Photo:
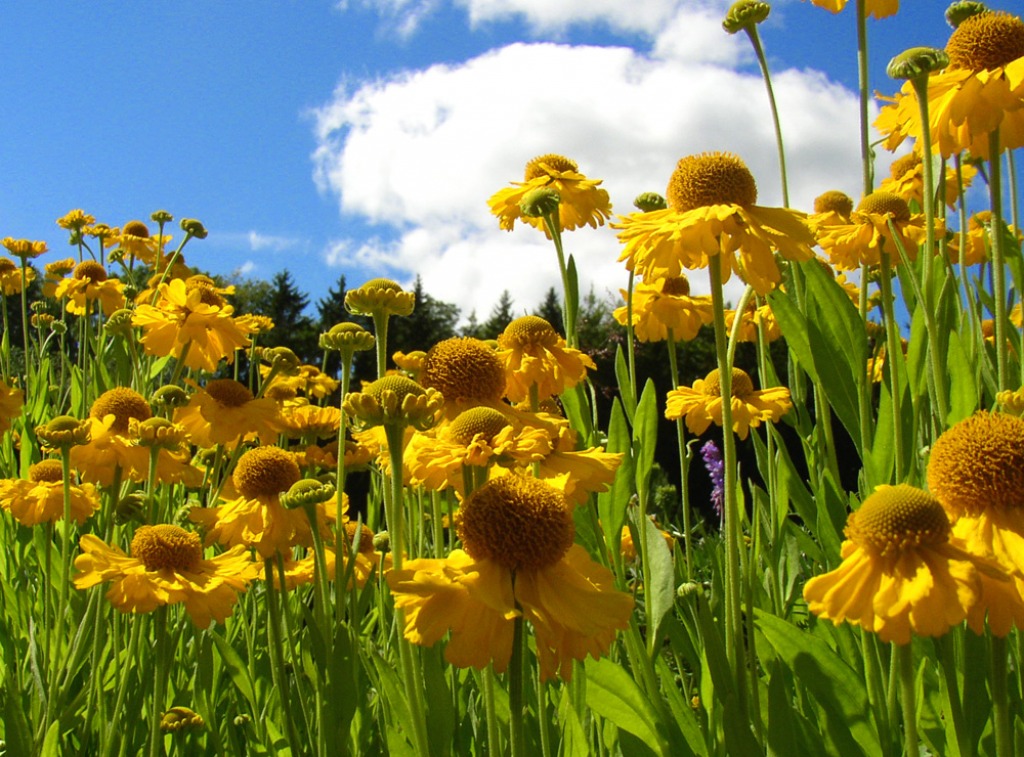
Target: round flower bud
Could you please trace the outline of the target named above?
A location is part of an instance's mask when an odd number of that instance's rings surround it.
[[[198,239],[204,239],[208,236],[208,232],[205,227],[200,221],[195,219],[183,218],[180,222],[180,227],[189,235]]]
[[[348,312],[359,315],[369,315],[380,314],[406,316],[411,314],[415,305],[415,293],[404,291],[398,283],[392,280],[383,278],[378,278],[367,281],[359,288],[347,292],[345,298],[345,307]]]
[[[985,4],[971,0],[960,0],[962,1],[952,3],[947,9],[945,13],[945,17],[948,24],[955,29],[964,21],[970,17],[985,12],[989,10]]]
[[[189,402],[189,395],[185,390],[176,385],[166,385],[157,389],[151,396],[151,403],[167,409],[181,407],[185,405]]]
[[[643,192],[634,199],[634,206],[638,208],[641,212],[650,212],[667,209],[667,201],[661,194],[654,192]]]
[[[530,217],[542,217],[557,213],[561,198],[558,192],[548,187],[540,187],[525,194],[520,204],[520,210],[523,216]]]
[[[158,224],[166,224],[173,220],[173,216],[168,212],[164,210],[156,210],[151,215],[151,220]]]
[[[104,325],[104,329],[113,336],[128,337],[132,335],[132,311],[125,309],[120,309],[112,313]]]
[[[325,350],[333,350],[341,352],[353,352],[369,350],[375,346],[375,337],[359,324],[352,322],[342,322],[334,326],[327,332],[321,334],[319,341],[320,347]]]
[[[887,68],[887,75],[894,79],[901,79],[912,80],[924,77],[931,73],[943,70],[949,65],[949,57],[944,50],[928,47],[915,47],[907,50],[891,59]]]
[[[311,507],[331,499],[335,494],[335,487],[330,483],[325,483],[315,479],[301,479],[292,485],[280,498],[280,504],[287,509],[293,509]]]
[[[734,34],[743,29],[752,27],[764,21],[769,15],[771,8],[768,3],[755,0],[737,0],[730,8],[722,24],[724,30],[730,34]]]
[[[47,423],[36,428],[36,435],[42,444],[51,449],[64,449],[87,444],[91,438],[90,424],[87,422],[68,415],[62,415],[54,418]]]

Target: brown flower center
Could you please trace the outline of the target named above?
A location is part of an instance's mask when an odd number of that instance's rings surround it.
[[[990,509],[996,511],[1024,508],[1024,419],[1009,414],[980,412],[957,423],[941,435],[932,446],[927,471],[928,487],[952,516],[977,516]]]
[[[52,459],[48,459],[32,465],[29,469],[29,479],[34,482],[39,483],[55,483],[63,481],[62,465],[60,460]]]
[[[127,387],[116,387],[100,395],[93,403],[90,410],[90,416],[101,420],[106,416],[112,414],[116,417],[111,429],[114,433],[127,434],[130,419],[146,420],[152,416],[152,411],[149,404],[141,394]]]
[[[686,276],[680,276],[676,277],[667,277],[664,281],[662,292],[666,295],[681,297],[688,297],[690,294],[690,286]]]
[[[484,434],[489,442],[506,427],[510,425],[508,418],[499,411],[488,407],[476,407],[463,412],[456,417],[448,427],[447,434],[449,439],[456,444],[468,445],[477,434]]]
[[[344,525],[346,536],[345,543],[350,547],[354,544],[358,528],[359,536],[358,552],[361,554],[372,554],[374,551],[374,532],[364,524],[359,524],[355,521],[349,520]]]
[[[225,407],[241,407],[254,399],[252,392],[243,384],[232,379],[214,379],[207,382],[204,389],[216,402]]]
[[[843,216],[849,216],[853,209],[853,200],[846,194],[837,190],[829,190],[818,196],[814,201],[814,213],[834,212]]]
[[[669,182],[666,195],[670,207],[679,212],[715,205],[735,205],[746,207],[754,205],[757,199],[756,181],[741,159],[732,154],[716,152],[689,156],[680,160]]]
[[[107,280],[108,276],[105,267],[97,261],[87,260],[77,265],[74,271],[73,278],[80,280],[84,280],[92,282],[102,282]]]
[[[240,494],[248,499],[271,498],[289,490],[291,486],[301,479],[301,473],[293,455],[278,447],[272,446],[263,446],[252,449],[240,457],[233,473],[233,481]]]
[[[163,524],[152,526],[142,526],[136,532],[131,542],[130,553],[133,557],[140,559],[148,571],[169,570],[181,572],[192,570],[203,558],[202,544],[198,534],[186,531],[178,526]]]
[[[578,172],[578,164],[570,159],[558,154],[547,154],[536,157],[527,163],[525,169],[525,181],[528,182],[536,178],[548,175],[548,172],[543,168],[541,164],[545,165],[552,170],[559,172]]]
[[[906,174],[915,169],[922,164],[922,159],[917,153],[912,152],[892,162],[890,169],[890,174],[892,178],[896,180],[900,179]]]
[[[439,390],[447,403],[463,400],[498,401],[505,393],[505,374],[503,365],[494,350],[479,340],[467,337],[456,337],[439,342],[428,351],[423,361],[423,367],[420,377],[423,386]]]
[[[122,229],[122,234],[141,238],[150,238],[150,233],[148,228],[143,222],[136,220],[127,222]]]
[[[573,543],[575,531],[572,515],[561,491],[535,479],[510,474],[491,481],[475,491],[462,505],[457,525],[457,532],[467,552],[476,559],[490,559],[511,570],[536,571],[553,565],[563,557]]]
[[[552,346],[558,341],[558,335],[548,321],[538,316],[528,315],[516,319],[510,322],[498,339],[499,346],[506,349],[522,348],[532,345]]]
[[[16,270],[17,268],[16,264],[11,260],[7,258],[0,258],[0,275],[8,274]]]
[[[910,211],[907,202],[898,196],[890,192],[876,191],[864,197],[856,209],[858,213],[869,215],[891,215],[896,222],[906,222],[910,220]]]
[[[945,511],[937,499],[927,492],[912,486],[902,484],[895,486],[881,486],[865,499],[860,508],[849,516],[844,534],[855,543],[882,554],[920,545],[936,545],[947,541],[950,529],[949,521]]]
[[[733,367],[731,371],[731,396],[741,398],[753,394],[754,388],[750,376],[743,370]],[[702,392],[707,396],[722,397],[721,375],[719,369],[714,369],[705,377]]]
[[[950,62],[950,67],[975,71],[1000,68],[1024,55],[1024,22],[1019,17],[1003,12],[985,12],[968,17],[952,33],[946,47]]]

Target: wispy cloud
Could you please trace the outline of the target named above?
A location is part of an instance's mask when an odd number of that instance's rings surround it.
[[[266,234],[254,230],[250,230],[246,236],[250,249],[255,252],[263,251],[280,252],[298,247],[305,244],[305,240],[295,237]]]

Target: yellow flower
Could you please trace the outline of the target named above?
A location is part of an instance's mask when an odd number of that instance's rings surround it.
[[[390,279],[376,278],[368,281],[358,288],[346,292],[344,306],[350,313],[373,316],[388,315],[409,316],[415,307],[415,292],[405,292],[398,283]]]
[[[11,428],[11,420],[21,415],[24,399],[24,395],[21,389],[13,388],[9,386],[0,379],[0,433],[5,432]]]
[[[952,33],[946,47],[950,63],[945,71],[931,75],[928,80],[929,126],[935,150],[946,158],[967,150],[974,156],[989,159],[989,135],[998,129],[1000,150],[1014,150],[1024,145],[1024,21],[1008,13],[990,11],[967,17]],[[875,123],[880,132],[887,135],[884,147],[893,151],[907,136],[919,140],[921,136],[920,112],[912,82],[907,81],[895,98],[882,98],[890,103],[882,108]]]
[[[312,533],[308,517],[302,508],[284,509],[279,497],[302,477],[294,455],[275,446],[259,446],[245,453],[238,460],[231,479],[239,496],[212,507],[191,509],[190,519],[204,527],[207,544],[218,543],[228,546],[242,545],[254,548],[264,559],[295,545],[312,546]],[[330,538],[330,526],[337,518],[336,500],[332,498],[316,506],[318,526],[325,539]]]
[[[514,186],[500,190],[487,201],[492,213],[498,217],[500,228],[510,231],[518,219],[548,233],[542,218],[524,215],[520,204],[530,192],[543,188],[557,192],[560,230],[567,231],[588,225],[594,229],[603,224],[611,215],[611,206],[608,192],[600,187],[601,181],[590,179],[580,172],[576,162],[558,154],[546,154],[533,159],[526,164],[524,182],[513,182]]]
[[[164,250],[160,248],[166,245],[171,238],[165,234],[160,240],[160,246],[157,245],[158,240],[151,236],[149,229],[142,221],[134,220],[128,222],[115,234],[111,234],[105,239],[107,246],[114,247],[125,257],[137,259],[148,265],[156,267],[158,260],[158,253],[161,257]]]
[[[455,550],[445,559],[409,560],[402,570],[392,570],[386,575],[397,607],[405,610],[404,638],[419,645],[432,646],[451,631],[444,658],[455,666],[481,669],[491,662],[498,673],[506,671],[511,656],[515,618],[522,616],[533,627],[542,680],[556,676],[569,680],[573,661],[603,654],[614,640],[616,631],[627,627],[633,606],[632,597],[615,589],[613,574],[591,560],[583,548],[574,544],[573,518],[560,492],[541,482],[526,477],[508,476],[490,481],[467,498],[460,510],[456,528],[465,550]]]
[[[908,204],[914,202],[923,207],[923,168],[922,159],[917,149],[894,161],[890,167],[890,176],[882,180],[878,187],[880,191],[889,192],[903,198]],[[959,193],[956,169],[947,166],[942,190],[945,203],[952,209],[958,201]],[[968,188],[977,172],[972,164],[964,164],[961,169],[964,189]]]
[[[938,638],[965,619],[975,606],[997,609],[999,583],[1013,587],[996,565],[969,554],[950,537],[950,525],[942,505],[927,492],[907,485],[879,486],[848,518],[841,553],[844,561],[834,571],[809,579],[802,592],[811,612],[836,624],[846,621],[877,634],[882,641],[908,644],[912,633]]]
[[[28,479],[11,479],[0,481],[0,506],[9,511],[18,522],[29,527],[44,523],[54,523],[64,517],[64,506],[62,465],[59,460],[47,459],[30,466]],[[73,480],[70,487],[70,517],[80,525],[101,505],[94,486],[88,483],[78,484]]]
[[[0,257],[0,293],[6,296],[17,295],[22,291],[23,283],[31,283],[35,278],[35,270],[30,266],[25,268],[23,277],[23,269],[8,258]]]
[[[853,199],[839,190],[829,190],[816,197],[814,201],[814,212],[808,219],[809,224],[816,230],[820,226],[824,226],[849,223],[851,214],[853,210]]]
[[[910,260],[916,260],[919,245],[926,237],[923,214],[912,214],[905,200],[891,193],[876,191],[863,199],[851,216],[851,223],[820,227],[818,231],[818,243],[828,254],[833,265],[844,270],[855,270],[862,264],[879,266],[881,251],[887,253],[895,264],[900,261],[898,245],[902,246]],[[936,219],[937,233],[943,233],[942,222]],[[895,236],[888,225],[891,218],[895,231]]]
[[[961,258],[959,246],[960,234],[954,234],[947,247],[951,262],[967,266],[975,265],[989,259],[989,247],[992,231],[991,225],[992,220],[990,211],[984,210],[971,215],[968,220],[967,241],[966,251]],[[1024,235],[1013,226],[1009,224],[1008,230],[1019,242],[1024,241]]]
[[[86,213],[81,209],[73,209],[60,218],[56,220],[57,225],[66,230],[73,231],[81,231],[83,227],[95,224],[96,220],[94,216]]]
[[[707,267],[710,256],[720,256],[724,282],[734,269],[759,294],[766,294],[782,278],[773,254],[776,250],[785,258],[802,261],[811,257],[814,240],[803,214],[789,210],[756,206],[757,190],[753,177],[739,158],[728,153],[706,153],[681,159],[670,181],[666,195],[669,207],[663,210],[630,214],[614,224],[625,247],[619,259],[646,280],[679,276],[683,269],[691,270]]]
[[[75,559],[76,575],[73,583],[77,589],[87,589],[104,582],[113,582],[105,597],[121,612],[150,612],[161,606],[182,603],[196,627],[207,628],[212,620],[223,623],[230,614],[240,592],[246,591],[248,582],[257,576],[257,569],[245,548],[240,546],[210,559],[205,559],[199,536],[172,525],[140,526],[132,539],[129,556],[115,546],[109,546],[93,535],[84,535],[79,542],[83,553]]]
[[[282,427],[280,411],[276,402],[268,398],[255,399],[248,387],[233,379],[210,379],[203,388],[197,388],[187,405],[175,410],[174,421],[185,428],[194,443],[200,447],[212,447],[220,444],[232,449],[242,440],[258,438],[265,444],[273,443]]]
[[[163,356],[171,355],[183,360],[187,368],[215,371],[220,360],[226,359],[228,363],[233,362],[235,350],[249,346],[250,342],[246,331],[232,315],[233,310],[214,290],[201,286],[187,287],[185,281],[176,279],[159,285],[159,297],[155,305],[141,304],[135,310],[132,323],[144,330],[140,340],[148,354]]]
[[[83,478],[106,486],[112,484],[117,468],[133,480],[145,480],[148,470],[149,457],[148,451],[133,444],[128,435],[131,420],[145,420],[152,417],[152,411],[148,403],[142,395],[127,387],[116,387],[102,394],[92,403],[88,420],[89,438],[87,444],[71,447],[71,464],[81,472]]]
[[[979,412],[954,425],[942,434],[932,446],[928,463],[927,476],[929,488],[954,520],[953,535],[964,541],[968,552],[995,560],[1014,576],[1017,591],[1024,594],[1024,454],[1024,419],[1010,414]],[[1024,629],[1024,610],[1019,597],[1010,596],[1000,607],[989,607],[988,623],[994,635],[1005,636],[1013,625]],[[973,630],[981,633],[984,617],[977,614],[968,620]]]
[[[68,299],[66,308],[69,313],[77,315],[89,315],[92,311],[92,304],[99,300],[104,314],[108,316],[125,305],[124,286],[118,279],[110,279],[104,266],[96,261],[87,260],[77,265],[72,276],[61,280],[56,286],[52,296],[56,299]]]
[[[5,237],[0,242],[7,250],[11,254],[24,260],[37,257],[47,252],[48,248],[45,241],[36,241],[25,239],[16,239],[9,237]]]
[[[291,439],[319,439],[336,438],[342,414],[339,408],[332,406],[319,406],[310,404],[306,399],[295,399],[284,403],[281,412],[281,422],[284,433]]]
[[[632,304],[632,325],[637,339],[642,342],[666,341],[670,329],[675,340],[689,341],[695,338],[702,326],[712,322],[711,298],[707,296],[691,296],[688,279],[683,275],[675,277],[662,277],[647,281],[640,281],[634,286]],[[626,325],[628,307],[622,306],[613,311],[613,316],[621,325]],[[628,294],[625,290],[620,290],[624,300]]]
[[[322,398],[329,396],[338,388],[340,382],[321,371],[313,365],[301,364],[293,374],[276,373],[269,386],[262,391],[269,392],[271,387],[283,386],[295,392],[302,392],[311,397]],[[264,363],[259,366],[261,377],[265,378],[271,372],[271,366]]]
[[[615,474],[623,458],[623,454],[606,452],[602,446],[577,449],[577,435],[563,417],[551,424],[543,424],[548,430],[554,449],[537,463],[537,477],[562,490],[568,501],[577,505],[584,505],[591,493],[606,491],[614,481]]]
[[[466,407],[481,404],[499,405],[506,391],[506,373],[503,361],[495,350],[482,341],[467,337],[445,339],[431,347],[423,359],[420,380],[423,387],[435,389],[440,392],[444,400],[446,417],[453,418]]]
[[[349,521],[345,524],[345,555],[341,567],[343,573],[349,569],[350,560],[352,573],[347,588],[357,587],[362,589],[379,569],[385,571],[391,569],[392,559],[390,555],[384,555],[375,549],[373,531],[364,525],[360,527],[358,545],[355,542],[358,524],[354,521]],[[285,559],[285,589],[291,590],[298,586],[312,583],[316,573],[316,562],[314,553],[310,552],[300,560]],[[328,580],[336,580],[337,558],[334,549],[326,548],[323,553]],[[357,546],[355,554],[351,555],[352,546]],[[278,577],[275,570],[275,581],[279,584]]]
[[[538,400],[559,395],[586,378],[587,369],[596,370],[596,366],[590,357],[581,351],[567,346],[565,341],[544,318],[530,315],[512,320],[497,339],[498,347],[497,356],[504,366],[505,380],[505,395],[511,402],[520,402],[530,397],[530,388],[536,384]]]
[[[436,438],[423,434],[414,434],[404,452],[404,461],[411,483],[436,491],[452,485],[461,495],[465,493],[463,474],[463,466],[475,466],[486,469],[491,463],[522,466],[540,460],[552,450],[547,430],[530,426],[516,428],[511,418],[494,408],[482,406],[466,410],[437,432]]]
[[[865,5],[865,15],[879,19],[888,17],[897,13],[899,8],[899,0],[866,0]],[[827,10],[835,14],[843,10],[849,0],[811,0],[813,5]]]
[[[741,316],[741,321],[737,339],[741,342],[757,342],[759,338],[759,331],[763,327],[766,340],[770,342],[781,336],[781,330],[768,302],[759,306],[752,297]],[[736,316],[736,310],[730,310],[725,312],[725,320],[727,332],[731,334]]]
[[[750,427],[758,427],[762,421],[777,421],[792,407],[788,388],[776,387],[755,391],[749,375],[740,369],[732,368],[731,403],[733,430],[742,439],[746,439]],[[692,388],[683,386],[669,392],[667,396],[665,418],[675,420],[685,416],[687,428],[696,435],[702,434],[713,420],[719,426],[722,422],[722,388],[718,369],[714,369],[705,378],[694,381]]]
[[[1002,407],[1005,412],[1019,416],[1024,415],[1024,385],[1016,391],[1008,390],[999,392],[996,397],[998,404]]]

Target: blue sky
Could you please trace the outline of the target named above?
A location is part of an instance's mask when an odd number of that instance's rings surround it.
[[[729,37],[718,26],[729,3],[718,0],[419,0],[244,0],[148,2],[6,0],[0,7],[0,47],[4,52],[0,146],[0,236],[46,239],[55,257],[69,248],[54,220],[76,206],[115,226],[162,209],[204,221],[211,235],[189,247],[188,262],[212,272],[266,278],[287,267],[314,303],[344,273],[352,287],[373,276],[388,275],[407,283],[420,272],[430,292],[484,318],[502,290],[510,289],[519,310],[531,309],[558,279],[553,254],[541,235],[529,229],[501,233],[485,209],[488,195],[520,177],[524,162],[543,152],[560,152],[576,159],[586,174],[604,179],[618,213],[630,212],[632,196],[643,190],[662,191],[678,157],[703,150],[733,150],[752,165],[764,205],[780,202],[768,107],[746,36]],[[805,208],[824,189],[859,190],[855,112],[855,39],[852,6],[835,16],[803,1],[778,1],[761,31],[775,79],[787,141],[794,206]],[[870,23],[874,88],[889,94],[898,87],[883,74],[890,56],[915,45],[945,45],[944,2],[903,0],[900,16]],[[613,292],[626,282],[614,235],[606,230],[577,232],[567,240],[587,287]],[[1020,10],[1013,0],[993,0],[990,7]]]

